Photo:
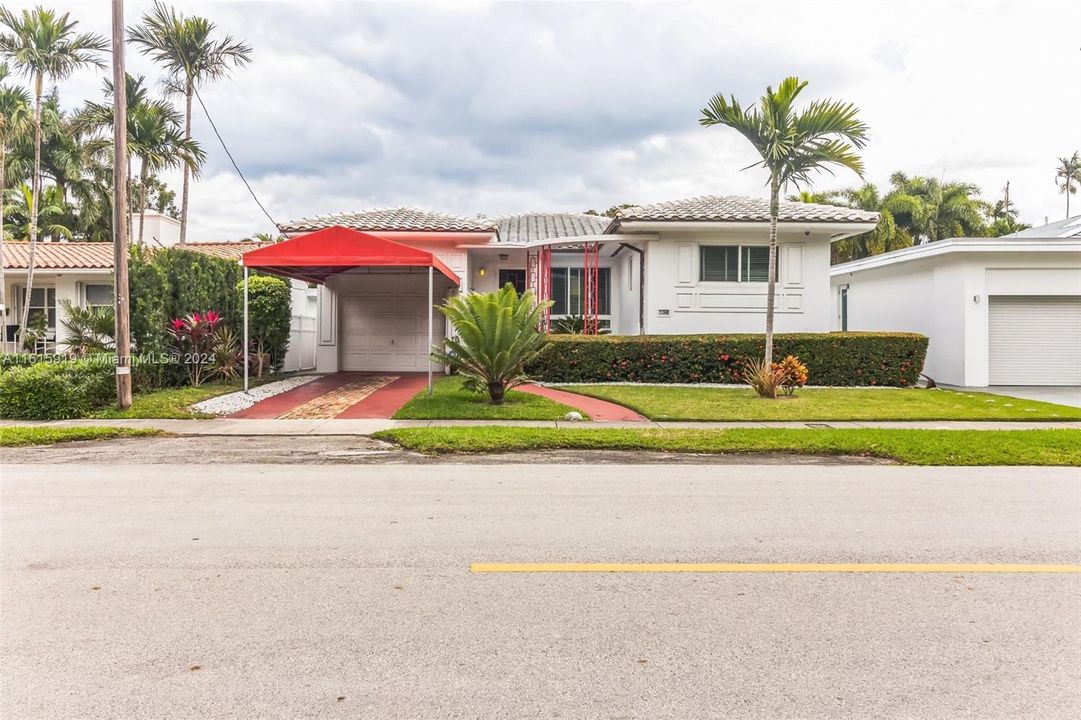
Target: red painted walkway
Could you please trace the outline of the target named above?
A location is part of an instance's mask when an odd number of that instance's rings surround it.
[[[384,419],[391,418],[405,404],[419,392],[427,387],[427,374],[413,373],[404,375],[388,385],[376,391],[364,399],[335,416],[335,419]]]
[[[250,407],[228,416],[232,418],[265,419],[273,419],[296,407],[319,397],[352,381],[356,374],[350,373],[336,373],[322,376],[313,381],[274,396],[259,401]]]
[[[599,399],[563,390],[535,385],[524,385],[515,389],[519,391],[541,396],[572,407],[588,415],[593,421],[648,422],[648,418],[642,416],[627,407]]]
[[[228,416],[232,418],[261,419],[275,419],[295,408],[318,398],[351,382],[366,374],[399,375],[397,379],[336,415],[334,419],[390,419],[405,403],[427,386],[427,375],[423,373],[373,373],[339,372],[321,376],[315,380],[288,391],[260,401],[250,407]]]

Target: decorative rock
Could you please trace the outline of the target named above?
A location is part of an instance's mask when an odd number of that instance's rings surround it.
[[[253,388],[247,393],[240,391],[218,396],[193,405],[192,409],[198,412],[215,415],[226,415],[246,409],[261,400],[290,390],[313,381],[320,376],[314,375],[296,375],[283,380],[267,383]]]
[[[583,417],[581,413],[575,411],[571,411],[564,416],[564,420],[569,421],[583,421]]]

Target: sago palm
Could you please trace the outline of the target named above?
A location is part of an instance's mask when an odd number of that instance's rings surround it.
[[[1056,182],[1061,193],[1066,196],[1066,217],[1070,218],[1070,196],[1076,194],[1081,183],[1081,153],[1075,151],[1072,156],[1059,158],[1059,166],[1056,170]]]
[[[499,291],[488,293],[471,293],[450,298],[440,310],[454,326],[457,337],[446,340],[444,349],[433,348],[432,358],[457,370],[472,384],[487,391],[492,404],[503,404],[507,390],[528,381],[523,367],[536,357],[546,337],[537,329],[543,311],[553,303],[549,301],[537,303],[531,290],[519,295],[509,283]]]
[[[764,363],[768,366],[772,361],[777,250],[777,226],[781,191],[789,185],[809,185],[813,171],[831,170],[832,164],[849,168],[862,178],[863,163],[856,151],[866,145],[868,127],[857,116],[859,111],[854,104],[828,99],[811,101],[802,111],[793,106],[807,82],[790,77],[783,80],[776,91],[770,86],[756,106],[743,107],[734,96],[714,95],[703,110],[699,121],[702,126],[726,126],[737,130],[751,143],[762,159],[750,167],[762,166],[769,172],[770,204],[769,252]]]
[[[41,192],[41,100],[46,80],[56,81],[65,79],[78,69],[90,65],[103,67],[104,63],[99,56],[108,48],[108,42],[97,34],[76,32],[77,21],[70,20],[68,14],[57,15],[54,11],[39,6],[31,10],[24,10],[20,15],[0,6],[0,24],[8,30],[0,34],[0,56],[11,61],[14,67],[31,78],[34,98],[33,128],[34,134],[34,170],[31,180],[31,212],[26,293],[28,298],[32,290],[36,244],[38,239],[38,199]],[[22,335],[29,321],[29,303],[25,302],[19,329]]]
[[[249,63],[251,59],[252,48],[228,35],[218,39],[211,38],[215,30],[215,24],[203,17],[184,15],[157,0],[152,10],[142,17],[141,24],[128,29],[129,38],[143,53],[162,65],[166,73],[166,88],[181,94],[185,97],[184,140],[191,140],[192,104],[196,88],[207,81],[225,77],[231,69]],[[185,163],[182,189],[180,243],[186,240],[189,197],[189,182],[190,168]]]

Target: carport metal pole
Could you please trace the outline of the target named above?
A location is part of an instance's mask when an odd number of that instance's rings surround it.
[[[434,267],[429,264],[428,271],[428,308],[429,312],[428,325],[428,344],[430,353],[433,346],[434,312]],[[433,393],[433,378],[431,358],[429,354],[428,363],[428,394],[430,397]]]
[[[248,290],[249,270],[246,264],[243,269],[243,348],[244,346],[243,361],[244,393],[248,393],[249,388],[249,294]]]

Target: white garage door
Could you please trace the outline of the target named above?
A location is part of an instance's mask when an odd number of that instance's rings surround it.
[[[1081,296],[1052,297],[1004,296],[992,296],[989,300],[989,339],[990,385],[1081,385]]]
[[[428,334],[428,301],[426,287],[423,293],[387,292],[369,294],[343,295],[340,300],[341,332],[340,359],[342,371],[357,371],[427,372],[429,355]],[[435,310],[433,340],[437,344],[444,336],[444,316]]]

